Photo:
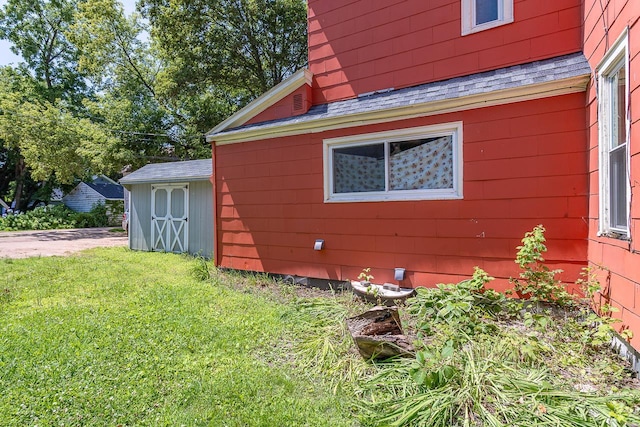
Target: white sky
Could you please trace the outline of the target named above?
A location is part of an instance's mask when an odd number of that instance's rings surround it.
[[[11,45],[8,41],[4,40],[0,40],[0,66],[14,64],[20,61],[20,57],[13,54],[10,49]],[[120,0],[124,7],[125,13],[129,14],[135,11],[135,6],[136,0]],[[0,0],[0,7],[4,6],[7,0]]]

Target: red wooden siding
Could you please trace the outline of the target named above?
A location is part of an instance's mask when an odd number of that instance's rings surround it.
[[[428,285],[469,276],[476,264],[502,280],[495,282],[498,290],[507,287],[506,278],[517,273],[514,262],[516,248],[525,232],[540,223],[546,225],[549,250],[547,257],[552,266],[566,270],[565,279],[573,282],[587,258],[587,152],[584,113],[585,95],[581,93],[540,100],[361,127],[216,147],[218,262],[225,267],[334,279],[355,278],[363,267],[371,267],[377,282],[392,281],[394,266],[408,269],[404,286]],[[323,203],[323,139],[335,137],[428,125],[455,121],[463,121],[464,183],[464,200],[382,202],[374,203]],[[325,251],[313,251],[313,243],[318,238],[325,239]]]
[[[591,67],[595,70],[605,54],[627,26],[629,30],[631,127],[629,148],[631,159],[630,169],[632,196],[630,231],[632,238],[628,241],[598,236],[599,198],[599,165],[596,87],[593,81],[588,91],[587,112],[589,142],[589,178],[590,182],[589,213],[589,260],[592,265],[603,268],[599,273],[605,297],[602,302],[609,302],[620,310],[616,315],[622,319],[621,327],[629,328],[635,332],[635,338],[631,341],[635,348],[640,348],[640,245],[637,241],[640,237],[640,64],[640,8],[636,0],[609,1],[586,0],[584,7],[584,52],[590,63]]]
[[[426,1],[422,0],[400,0],[372,2],[368,0],[345,0],[341,1],[309,0],[309,69],[315,75],[314,83],[313,104],[320,104],[392,87],[396,89],[536,60],[581,51],[581,0],[560,0],[548,1],[514,0],[514,23],[461,37],[461,0]]]

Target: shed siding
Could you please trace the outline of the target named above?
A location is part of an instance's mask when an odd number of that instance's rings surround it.
[[[152,246],[151,241],[151,184],[135,184],[130,187],[130,208],[129,231],[129,241],[130,249],[146,251],[150,250]]]
[[[67,195],[63,199],[64,204],[71,209],[77,212],[89,212],[95,204],[104,203],[106,199],[100,194],[84,183],[80,183]]]
[[[632,196],[630,231],[630,241],[598,236],[599,206],[599,170],[598,117],[595,81],[588,87],[587,114],[589,141],[589,176],[590,186],[589,209],[589,262],[597,268],[603,289],[603,302],[607,302],[618,308],[619,312],[615,314],[621,318],[620,328],[629,328],[636,333],[631,345],[640,349],[640,242],[640,185],[640,97],[640,11],[636,0],[624,0],[613,2],[604,2],[603,6],[596,0],[586,0],[584,8],[584,52],[594,70],[612,45],[628,25],[630,66],[629,75],[631,127],[630,134],[630,177]],[[607,25],[607,33],[603,30]]]
[[[343,280],[356,277],[362,268],[371,267],[377,282],[393,281],[393,267],[405,267],[408,274],[403,286],[431,285],[444,281],[455,281],[471,274],[474,266],[480,266],[497,278],[496,288],[505,289],[508,277],[517,273],[513,261],[517,246],[525,232],[542,223],[548,228],[549,251],[546,257],[552,267],[566,270],[563,278],[573,281],[587,260],[587,234],[587,153],[584,114],[585,95],[581,93],[545,99],[348,129],[216,147],[219,262],[224,267]],[[323,203],[323,139],[349,135],[429,125],[455,121],[463,121],[464,183],[464,200],[384,202],[372,203]],[[313,251],[313,243],[318,238],[325,239],[325,251]]]
[[[309,69],[314,75],[313,104],[319,104],[352,97],[367,92],[389,88],[400,88],[557,56],[581,50],[581,0],[562,0],[548,1],[514,0],[514,22],[509,24],[461,37],[461,0],[447,0],[428,2],[421,0],[399,0],[373,3],[367,0],[336,1],[308,0],[309,25]]]
[[[203,256],[207,258],[211,258],[213,253],[213,206],[212,185],[210,181],[198,181],[190,183],[189,208],[189,253]]]

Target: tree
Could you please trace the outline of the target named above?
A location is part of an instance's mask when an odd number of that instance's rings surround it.
[[[188,97],[193,104],[203,105],[193,99],[209,94],[214,97],[227,113],[263,93],[306,64],[306,3],[302,0],[140,0],[141,13],[150,20],[152,37],[157,43],[161,57],[168,65],[160,75],[159,87],[163,93],[176,99]],[[199,125],[211,127],[223,117]]]
[[[61,183],[72,183],[75,178],[88,176],[96,172],[112,172],[112,168],[118,163],[116,159],[119,155],[113,148],[117,145],[117,141],[100,127],[86,118],[77,117],[63,106],[45,101],[35,101],[23,100],[23,93],[3,91],[0,95],[0,137],[9,150],[18,150],[25,163],[29,166],[31,175],[35,179],[41,181],[54,180]]]
[[[80,99],[85,96],[86,86],[82,77],[76,70],[78,52],[74,45],[67,39],[66,34],[72,22],[74,12],[77,6],[77,0],[8,0],[0,12],[0,38],[8,40],[12,43],[12,51],[24,59],[26,66],[36,80],[43,83],[41,95],[50,102],[64,98],[71,105],[78,105]]]
[[[94,102],[86,103],[92,114],[104,120],[106,126],[112,129],[124,129],[128,131],[118,133],[122,143],[121,148],[129,152],[131,164],[136,167],[150,160],[196,158],[211,155],[198,127],[193,125],[192,114],[196,109],[184,110],[184,104],[173,98],[159,94],[157,76],[163,65],[156,53],[142,35],[145,28],[136,13],[127,18],[124,14],[122,6],[117,0],[92,0],[80,3],[69,37],[80,50],[79,67],[101,91]]]
[[[19,147],[0,135],[0,197],[6,200],[16,200],[18,210],[23,210],[31,196],[38,190],[38,183],[32,179],[30,172],[22,155]],[[8,105],[7,100],[11,99],[13,103],[37,99],[39,91],[39,85],[29,74],[27,70],[23,68],[15,69],[11,67],[1,67],[0,72],[0,98],[3,102],[0,106],[0,120],[6,116],[15,112],[10,108],[16,108],[12,105]]]

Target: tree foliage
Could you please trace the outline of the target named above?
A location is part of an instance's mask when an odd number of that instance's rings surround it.
[[[68,40],[66,33],[72,23],[78,0],[8,0],[0,12],[0,38],[8,40],[12,43],[12,51],[23,58],[25,67],[42,86],[42,96],[52,102],[59,98],[64,98],[76,103],[85,95],[86,86],[82,77],[75,68],[79,50]]]
[[[165,80],[163,88],[169,94],[181,92],[195,94],[218,88],[228,94],[232,103],[243,103],[262,94],[306,63],[306,3],[301,0],[141,0],[142,11],[151,23],[151,34],[158,43],[161,56],[168,64],[163,76]]]
[[[102,130],[100,126],[85,118],[78,117],[58,105],[47,102],[21,102],[15,94],[5,94],[0,102],[0,107],[4,113],[0,117],[0,136],[8,147],[19,148],[21,155],[30,168],[32,177],[43,182],[52,178],[61,183],[71,183],[76,178],[86,177],[94,172],[113,172],[108,168],[116,163],[115,159],[119,154],[113,150],[117,140]]]

